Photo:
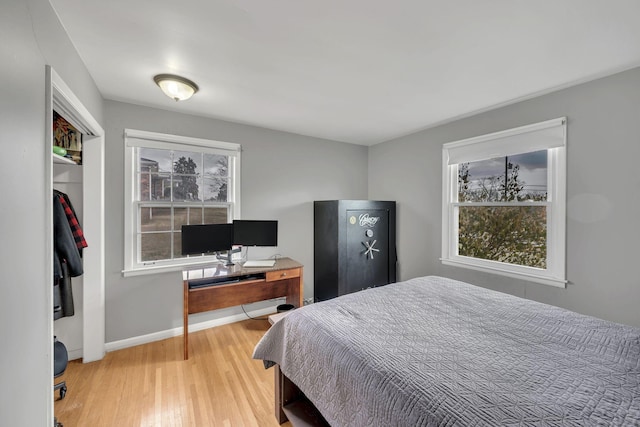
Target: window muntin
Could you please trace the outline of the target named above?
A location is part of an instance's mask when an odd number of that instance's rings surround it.
[[[564,118],[443,145],[443,263],[519,277],[557,286],[564,286],[565,160],[565,129]]]
[[[165,267],[178,267],[212,260],[212,256],[182,256],[181,251],[181,226],[190,224],[223,223],[230,222],[239,215],[239,169],[240,145],[132,130],[126,130],[126,160],[129,165],[127,179],[125,230],[127,238],[125,242],[125,274],[145,270],[155,271]]]

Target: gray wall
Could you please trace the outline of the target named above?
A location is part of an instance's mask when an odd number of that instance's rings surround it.
[[[0,174],[2,193],[0,232],[3,241],[0,257],[0,268],[2,272],[0,326],[3,349],[0,353],[0,376],[2,380],[0,391],[0,426],[43,426],[52,424],[52,419],[48,419],[52,402],[52,380],[50,322],[52,322],[52,307],[48,296],[51,292],[52,280],[47,271],[45,236],[46,224],[52,220],[45,213],[46,203],[50,202],[52,194],[45,194],[45,150],[50,150],[48,136],[51,130],[45,130],[45,64],[51,64],[99,122],[102,122],[102,99],[87,71],[66,35],[48,1],[42,0],[3,0],[0,4],[0,82],[0,134],[4,159]]]
[[[123,178],[123,159],[124,155],[123,130],[128,128],[238,143],[242,145],[241,208],[242,217],[250,219],[275,219],[279,221],[279,247],[274,249],[251,248],[251,256],[267,256],[276,253],[296,259],[304,265],[305,297],[313,296],[313,208],[312,201],[321,199],[367,198],[367,147],[317,139],[259,128],[112,101],[105,101],[106,130],[106,204],[106,340],[110,342],[182,326],[182,285],[180,273],[168,273],[124,278],[121,273],[123,266],[123,229],[124,225]],[[242,312],[237,308],[191,316],[191,324]]]
[[[397,200],[398,204],[398,252],[401,279],[432,274],[446,276],[617,322],[640,326],[640,278],[635,266],[639,254],[640,228],[638,223],[640,205],[640,67],[628,71],[474,116],[371,147],[369,154],[369,198]],[[568,117],[567,224],[567,277],[570,283],[563,289],[442,265],[439,260],[441,254],[442,144],[453,141],[550,119],[562,116]]]

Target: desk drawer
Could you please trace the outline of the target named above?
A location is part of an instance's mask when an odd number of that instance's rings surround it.
[[[281,270],[275,271],[271,271],[266,273],[266,280],[267,282],[280,280],[300,277],[300,268],[295,268],[293,269]]]

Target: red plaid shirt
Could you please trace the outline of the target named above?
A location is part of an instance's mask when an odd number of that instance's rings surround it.
[[[70,205],[67,202],[64,196],[58,195],[60,201],[62,205],[73,234],[76,245],[78,249],[86,248],[88,246],[84,236],[83,232],[74,212]]]

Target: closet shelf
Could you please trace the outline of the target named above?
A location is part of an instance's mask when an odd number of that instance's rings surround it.
[[[54,163],[63,164],[77,165],[73,160],[56,154],[54,153],[52,153],[53,157],[53,161]]]

